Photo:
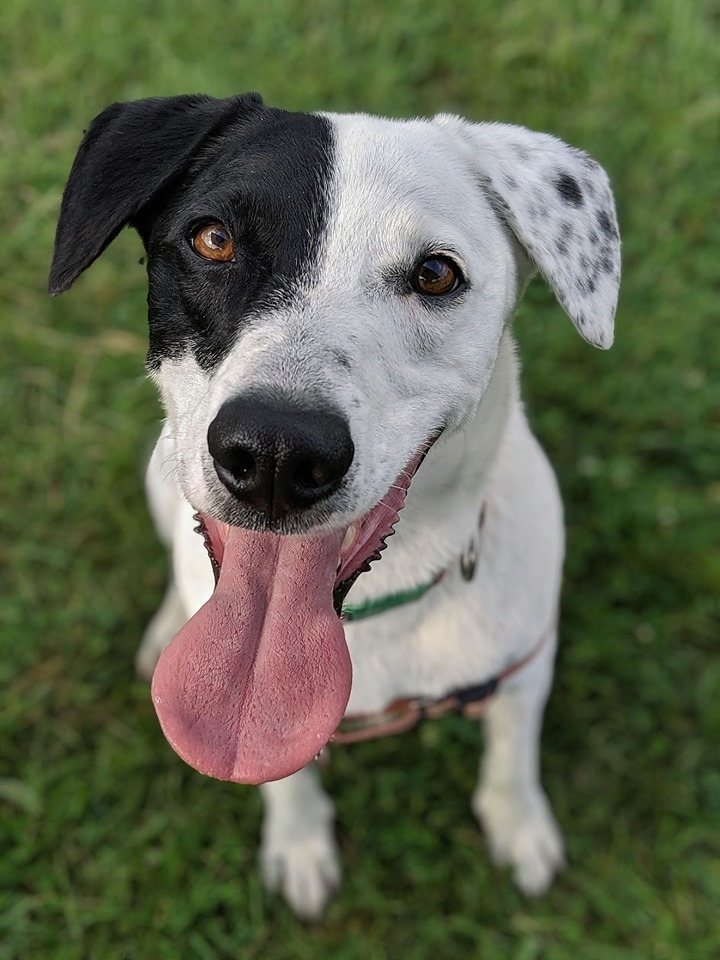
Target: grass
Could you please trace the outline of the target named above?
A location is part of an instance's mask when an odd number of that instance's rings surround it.
[[[101,4],[86,0],[15,0],[0,12],[0,217],[0,328],[0,688],[0,959],[78,960],[253,958],[575,960],[703,960],[720,955],[720,707],[720,666],[716,654],[720,609],[720,340],[718,333],[720,215],[719,7],[711,0],[484,0],[439,4],[278,0]],[[366,110],[398,116],[448,110],[550,130],[593,153],[613,175],[623,227],[625,271],[616,348],[604,355],[583,345],[543,285],[534,284],[517,320],[528,410],[557,468],[566,501],[569,537],[560,661],[545,731],[544,778],[568,842],[570,868],[543,901],[526,903],[492,867],[468,809],[480,736],[471,724],[449,718],[399,738],[335,752],[327,777],[338,806],[346,882],[322,927],[304,928],[280,901],[262,892],[255,867],[260,807],[256,792],[201,778],[175,758],[160,734],[145,687],[132,676],[133,649],[163,589],[164,559],[149,528],[138,481],[160,412],[144,373],[144,279],[137,238],[125,233],[68,296],[50,302],[43,291],[62,186],[84,125],[111,100],[198,90],[220,95],[253,88],[283,107]]]

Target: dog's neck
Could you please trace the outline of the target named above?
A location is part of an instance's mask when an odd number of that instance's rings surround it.
[[[506,331],[501,342],[491,380],[474,417],[451,435],[443,435],[432,448],[413,481],[395,533],[388,540],[380,561],[374,563],[369,572],[362,575],[349,594],[348,603],[355,604],[432,581],[439,572],[456,563],[476,529],[489,483],[489,471],[495,461],[512,413],[520,410],[517,360],[512,336]]]

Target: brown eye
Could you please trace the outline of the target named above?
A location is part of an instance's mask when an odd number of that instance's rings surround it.
[[[212,223],[202,227],[195,232],[192,238],[192,246],[196,253],[205,259],[213,261],[224,262],[232,260],[235,254],[233,242],[228,230],[221,223]]]
[[[443,256],[433,256],[420,262],[414,267],[410,279],[410,287],[416,292],[428,296],[440,296],[451,293],[458,289],[464,281],[463,277],[458,266],[449,259]]]

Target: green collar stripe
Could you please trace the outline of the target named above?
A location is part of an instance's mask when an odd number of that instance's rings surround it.
[[[342,616],[345,621],[356,621],[385,612],[390,609],[419,600],[434,586],[442,579],[445,571],[441,571],[430,581],[405,591],[381,597],[355,606],[351,605],[343,607]]]

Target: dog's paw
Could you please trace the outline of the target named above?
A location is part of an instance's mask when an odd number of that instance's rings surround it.
[[[303,837],[264,836],[261,848],[260,861],[263,882],[268,890],[281,893],[299,918],[309,922],[318,921],[322,918],[327,902],[340,887],[341,873],[337,847],[331,830],[324,827],[309,832]]]
[[[509,865],[513,867],[513,879],[520,891],[528,897],[538,897],[546,892],[557,873],[565,867],[564,847],[562,837],[545,794],[539,789],[519,794],[515,790],[480,787],[473,796],[472,807],[485,832],[493,861],[498,865]]]

